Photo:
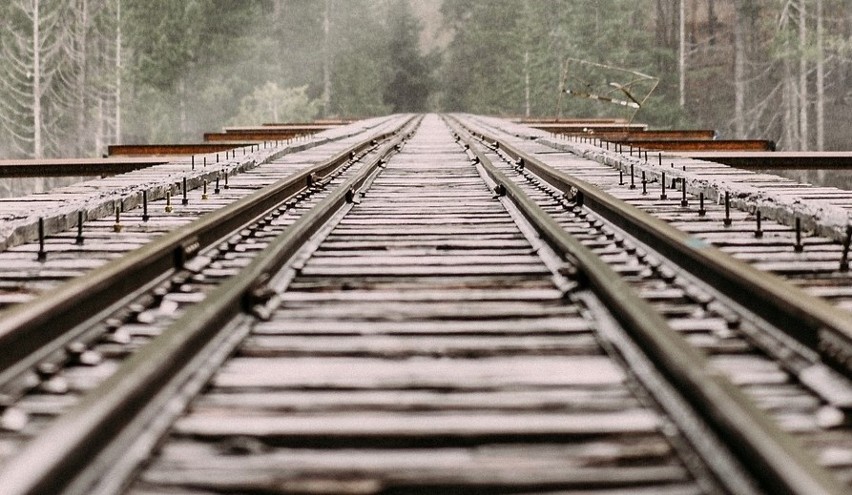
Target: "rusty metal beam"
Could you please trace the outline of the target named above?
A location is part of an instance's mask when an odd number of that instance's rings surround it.
[[[280,131],[276,130],[268,131],[263,130],[251,131],[219,133],[205,133],[203,137],[205,142],[231,142],[237,137],[239,140],[260,142],[265,141],[273,141],[290,139],[295,137],[313,133],[316,131],[290,131],[286,130]]]
[[[622,118],[562,118],[554,117],[552,118],[521,118],[511,119],[511,121],[523,124],[531,125],[540,124],[583,124],[587,123],[592,124],[604,124],[627,123],[627,120]]]
[[[619,141],[638,141],[660,140],[664,141],[675,140],[713,140],[716,135],[716,131],[711,129],[700,129],[698,130],[649,130],[622,132],[595,132],[593,137],[614,142]],[[590,134],[581,132],[577,133],[564,132],[560,131],[556,134],[568,135],[587,136]]]
[[[202,154],[219,152],[254,144],[250,142],[231,142],[229,143],[168,144],[130,145],[109,145],[108,150],[109,156],[158,156]]]
[[[225,127],[224,130],[225,133],[242,135],[244,133],[281,131],[306,133],[309,132],[317,132],[334,128],[339,126],[334,125],[316,124],[281,124],[279,125],[245,126]]]
[[[123,158],[119,159],[101,158],[81,158],[77,159],[47,159],[25,160],[0,160],[0,178],[46,177],[72,177],[110,175],[118,174],[169,162],[169,160],[144,158]]]
[[[319,119],[312,122],[287,122],[275,123],[273,122],[263,123],[262,126],[275,126],[277,127],[290,125],[299,126],[322,125],[332,127],[347,125],[355,121],[354,120],[344,119]]]
[[[542,124],[534,124],[530,127],[548,132],[571,133],[593,135],[599,132],[626,132],[641,131],[647,129],[647,124],[592,123],[544,123]]]
[[[720,152],[699,151],[695,152],[681,152],[671,153],[672,156],[692,158],[720,163],[742,169],[761,170],[852,170],[852,152],[752,152],[748,151],[740,152]]]
[[[684,151],[688,152],[709,151],[735,151],[739,152],[746,151],[773,151],[775,148],[775,142],[767,140],[633,140],[629,139],[627,140],[617,140],[612,142],[640,148],[644,150],[667,151]]]

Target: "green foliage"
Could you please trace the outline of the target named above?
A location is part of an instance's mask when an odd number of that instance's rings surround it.
[[[653,32],[645,27],[653,23],[653,8],[650,0],[601,0],[594,2],[579,2],[568,0],[498,0],[486,2],[471,0],[445,0],[441,9],[454,35],[446,51],[440,77],[443,88],[442,109],[450,111],[464,111],[505,115],[523,115],[529,110],[530,115],[554,115],[560,112],[574,116],[631,116],[623,108],[603,103],[558,96],[564,58],[570,57],[627,68],[652,75],[661,75],[666,81],[659,89],[668,97],[654,100],[653,105],[667,106],[645,114],[657,125],[666,125],[681,120],[673,92],[678,84],[663,68],[672,66],[675,54],[670,50],[654,50]]]
[[[243,98],[240,105],[240,112],[234,120],[234,124],[255,125],[262,122],[276,123],[287,122],[307,122],[315,118],[319,110],[320,101],[309,99],[306,93],[308,85],[292,88],[280,88],[276,82],[268,82],[256,88],[251,94]]]
[[[712,44],[701,16],[709,4],[704,0],[687,4],[690,29],[686,112],[678,106],[676,0],[439,0],[442,19],[427,19],[414,0],[117,0],[40,0],[47,45],[58,47],[46,54],[44,108],[45,153],[76,148],[90,150],[111,141],[198,141],[200,134],[234,122],[249,124],[267,120],[305,120],[317,115],[358,118],[396,112],[443,110],[505,115],[631,116],[624,107],[559,94],[560,82],[566,57],[632,69],[660,78],[660,86],[636,118],[663,127],[698,125],[730,130],[733,101],[731,9],[720,6]],[[809,36],[804,44],[797,36],[795,8],[784,14],[782,4],[745,0],[736,5],[748,21],[746,107],[751,107],[747,132],[763,137],[780,129],[782,82],[793,82],[800,59],[810,64],[809,86],[813,89],[817,56],[812,3],[808,2]],[[8,62],[0,65],[0,124],[8,136],[0,150],[21,155],[34,154],[33,79],[27,75],[26,51],[33,0],[0,1],[0,49]],[[852,73],[849,14],[840,14],[849,0],[825,0],[826,110],[827,133],[848,141],[848,86],[841,83]],[[444,25],[436,51],[425,55],[420,47],[421,26]],[[115,47],[121,32],[121,68],[117,68]],[[120,100],[120,127],[114,118]],[[86,4],[91,18],[80,14]],[[795,98],[786,97],[785,105],[793,105]],[[787,14],[786,28],[778,22]]]
[[[388,59],[390,68],[388,82],[384,89],[383,96],[384,102],[390,106],[394,112],[425,112],[431,84],[430,73],[427,60],[420,54],[417,46],[420,29],[419,23],[413,16],[407,0],[394,0],[389,15],[389,36],[388,49],[390,53]]]

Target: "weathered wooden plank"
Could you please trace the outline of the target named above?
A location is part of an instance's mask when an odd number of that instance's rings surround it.
[[[561,304],[561,300],[552,300],[542,303],[518,301],[507,302],[503,301],[422,302],[410,301],[396,303],[388,302],[381,304],[362,303],[358,304],[329,302],[320,304],[292,301],[285,304],[276,317],[283,319],[309,319],[320,316],[330,319],[337,318],[342,322],[356,321],[365,319],[377,321],[403,321],[407,319],[423,320],[430,319],[462,320],[523,319],[542,317],[552,318],[560,316],[569,317],[578,315],[578,307]]]
[[[485,411],[509,411],[522,410],[531,412],[547,410],[552,412],[565,410],[582,411],[614,411],[638,407],[638,403],[626,387],[593,385],[584,387],[536,389],[488,390],[467,390],[459,391],[411,389],[401,390],[264,390],[260,392],[216,389],[204,395],[194,402],[193,411],[207,415],[224,414],[242,410],[247,414],[253,411],[291,412],[372,411],[445,411],[462,410]]]
[[[486,492],[497,487],[541,490],[548,487],[573,490],[643,486],[658,484],[664,487],[683,485],[689,477],[685,469],[657,460],[669,451],[665,445],[651,443],[645,448],[598,443],[573,449],[557,446],[539,451],[528,449],[405,449],[360,451],[352,449],[338,451],[281,449],[238,456],[216,456],[193,449],[185,449],[181,452],[166,451],[164,461],[156,463],[143,477],[146,483],[231,491],[273,491],[277,493],[379,493],[386,489],[407,487],[440,493],[457,486]],[[642,458],[647,463],[643,466],[638,463]]]
[[[506,355],[561,355],[566,357],[578,354],[593,355],[600,349],[592,334],[571,334],[563,336],[480,337],[394,336],[360,336],[356,337],[340,336],[329,337],[279,336],[254,336],[243,342],[239,355],[246,357],[317,356],[341,356],[397,359],[421,356],[430,356],[479,358]]]
[[[419,334],[426,335],[458,334],[495,335],[512,334],[516,335],[535,334],[549,334],[571,332],[587,332],[591,330],[590,323],[584,319],[560,317],[517,320],[498,319],[474,320],[365,321],[342,321],[334,319],[327,319],[320,317],[304,319],[291,319],[261,323],[255,326],[253,331],[258,334],[268,334],[283,335],[292,334],[317,335],[321,334],[338,335],[402,334],[409,335]]]
[[[364,358],[293,358],[284,360],[261,358],[236,358],[229,361],[214,379],[214,384],[219,387],[278,388],[298,387],[303,388],[400,388],[421,387],[453,389],[473,388],[477,389],[525,386],[563,387],[619,384],[624,378],[623,372],[604,356],[578,356],[571,359],[556,357],[505,357],[470,360],[462,359],[421,358],[402,360],[387,360]]]
[[[613,412],[577,413],[535,413],[491,414],[451,412],[443,413],[361,413],[299,416],[295,415],[280,416],[230,415],[227,422],[223,422],[219,416],[189,415],[178,420],[174,426],[174,433],[179,436],[218,438],[233,436],[246,436],[266,439],[277,444],[295,443],[312,438],[328,439],[339,445],[349,444],[356,439],[402,439],[414,442],[419,439],[436,442],[442,438],[471,439],[486,439],[489,443],[508,439],[553,440],[557,438],[616,435],[646,434],[656,432],[660,425],[658,417],[643,408]]]

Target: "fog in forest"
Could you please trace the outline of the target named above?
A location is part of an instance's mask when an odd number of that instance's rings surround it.
[[[660,128],[715,128],[723,138],[769,139],[785,150],[852,150],[852,15],[850,0],[491,0],[184,0],[9,0],[0,4],[0,50],[4,63],[0,65],[0,157],[101,156],[109,143],[198,142],[202,134],[229,125],[374,116],[397,112],[458,111],[506,116],[626,117]],[[606,91],[632,81],[633,73],[647,74],[660,82],[644,100],[639,111],[575,95]]]

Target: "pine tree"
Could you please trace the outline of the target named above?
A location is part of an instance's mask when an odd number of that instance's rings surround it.
[[[383,100],[396,112],[421,112],[426,110],[431,84],[431,77],[428,62],[418,51],[418,39],[421,28],[418,21],[413,17],[408,0],[394,0],[390,5],[388,22],[390,39],[388,43],[390,70],[389,81],[383,92]]]

